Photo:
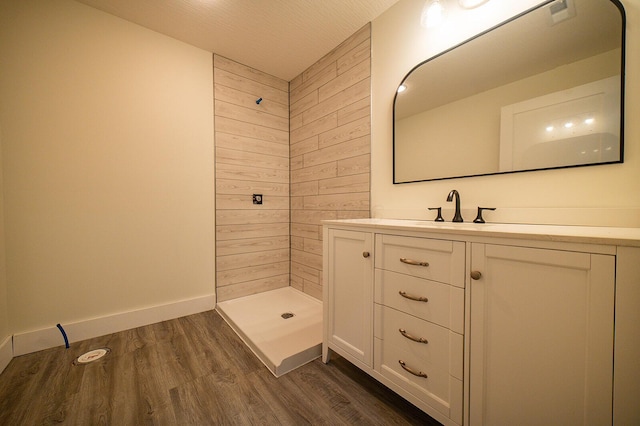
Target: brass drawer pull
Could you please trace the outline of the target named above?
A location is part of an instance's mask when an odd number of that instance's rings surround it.
[[[427,344],[428,342],[428,340],[423,338],[416,337],[408,333],[404,329],[400,328],[399,331],[404,337],[411,340],[416,342],[421,343]]]
[[[429,263],[427,262],[422,262],[409,259],[405,258],[400,258],[400,261],[403,263],[411,265],[427,267],[429,266]]]
[[[411,374],[419,377],[428,378],[427,374],[421,371],[417,372],[416,372],[409,367],[407,367],[404,361],[400,360],[398,361],[402,368]]]
[[[411,300],[423,302],[428,302],[428,298],[426,297],[416,296],[408,294],[407,293],[403,291],[399,291],[399,294],[403,297]]]

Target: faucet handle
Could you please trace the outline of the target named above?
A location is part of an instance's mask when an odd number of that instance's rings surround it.
[[[437,210],[437,216],[434,221],[439,222],[444,222],[444,220],[441,214],[441,207],[431,207],[427,209],[430,210]]]
[[[475,223],[485,223],[485,221],[482,216],[482,211],[484,210],[488,210],[495,211],[496,209],[497,208],[478,207],[477,214],[476,218],[472,221]]]

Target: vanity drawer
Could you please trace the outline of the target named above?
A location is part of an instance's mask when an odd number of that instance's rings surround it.
[[[450,329],[463,335],[464,329],[464,289],[441,283],[385,270],[375,269],[375,302],[393,308],[424,320],[429,321]]]
[[[374,367],[384,377],[452,418],[461,418],[462,403],[463,341],[462,336],[447,329],[381,305],[376,305],[376,333],[374,341]],[[400,329],[412,337],[426,339],[429,343],[422,343],[412,340],[401,333]]]
[[[385,341],[384,345],[388,348],[387,354],[392,355],[397,352],[402,353],[411,360],[416,362],[420,367],[432,369],[441,370],[458,378],[462,379],[463,352],[462,345],[463,339],[461,335],[446,328],[382,305],[375,305],[375,337]],[[424,339],[427,343],[418,342],[413,339]],[[400,367],[396,358],[395,363]]]
[[[465,243],[463,242],[378,234],[376,238],[375,255],[375,264],[376,268],[387,270],[449,284],[464,288],[465,274]]]

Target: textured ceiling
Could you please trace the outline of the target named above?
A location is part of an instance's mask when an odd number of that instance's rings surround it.
[[[83,3],[142,26],[289,81],[299,74],[367,23],[395,4],[399,0],[76,0]]]

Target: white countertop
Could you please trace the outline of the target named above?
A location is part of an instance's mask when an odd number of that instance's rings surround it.
[[[343,220],[324,220],[323,225],[344,225],[379,229],[417,231],[455,235],[461,235],[509,238],[523,238],[535,240],[629,246],[640,247],[640,228],[595,227],[583,226],[511,224],[486,223],[478,224],[471,222],[458,223],[395,219],[347,219]]]

